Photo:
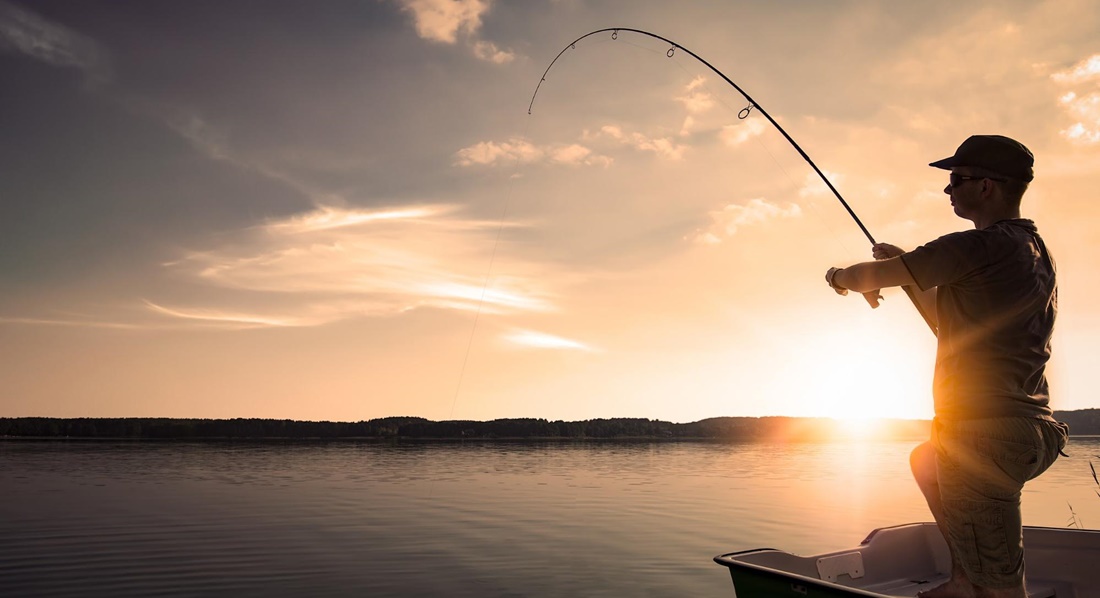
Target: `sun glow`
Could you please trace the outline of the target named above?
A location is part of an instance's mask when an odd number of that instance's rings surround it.
[[[784,385],[793,396],[802,397],[796,416],[823,417],[844,421],[849,431],[855,432],[862,428],[872,428],[869,420],[894,418],[901,419],[918,419],[931,417],[932,400],[930,393],[934,344],[913,341],[909,334],[896,334],[897,342],[889,343],[873,340],[858,345],[840,340],[858,338],[879,339],[883,337],[882,330],[853,330],[853,328],[878,326],[882,323],[857,322],[840,333],[831,331],[800,339],[796,354],[798,376],[791,376],[788,369]]]

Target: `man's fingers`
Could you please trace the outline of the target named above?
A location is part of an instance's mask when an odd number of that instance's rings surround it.
[[[878,243],[872,246],[872,253],[874,258],[879,260],[886,259],[902,255],[906,252],[899,247],[886,243]]]
[[[881,295],[878,290],[863,293],[864,298],[872,308],[877,308],[880,304],[880,300],[883,299]]]

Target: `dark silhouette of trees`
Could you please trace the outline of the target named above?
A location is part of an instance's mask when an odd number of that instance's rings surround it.
[[[567,421],[526,418],[473,421],[466,420],[434,421],[418,417],[388,417],[357,422],[303,421],[249,418],[221,419],[127,418],[0,418],[0,437],[151,439],[372,439],[398,438],[419,439],[506,439],[513,438],[624,439],[634,438],[663,439],[788,440],[795,441],[834,438],[853,433],[850,423],[839,423],[831,419],[776,417],[717,417],[684,424],[638,418],[622,418]],[[867,433],[882,436],[927,437],[928,420],[889,420],[866,422]],[[1100,435],[1100,408],[1055,413],[1056,418],[1069,424],[1074,435]]]

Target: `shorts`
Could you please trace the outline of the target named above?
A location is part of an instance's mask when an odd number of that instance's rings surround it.
[[[1068,438],[1068,426],[1055,421],[1018,417],[948,421],[938,418],[933,423],[932,444],[936,451],[937,475],[943,507],[947,539],[969,580],[976,585],[991,588],[1015,587],[1023,582],[1024,566],[1020,498],[1024,483],[1038,476],[1053,464]]]

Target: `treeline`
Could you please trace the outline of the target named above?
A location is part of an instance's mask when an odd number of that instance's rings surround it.
[[[1070,426],[1070,435],[1100,435],[1100,409],[1090,409],[1067,411],[1056,411],[1053,416],[1060,421],[1067,423]]]
[[[322,422],[249,418],[225,419],[123,418],[0,418],[0,437],[154,439],[354,439],[358,438],[459,439],[557,438],[564,439],[626,439],[630,438],[755,440],[821,440],[856,436],[918,438],[927,436],[930,422],[926,420],[870,420],[863,422],[840,421],[820,418],[760,417],[719,417],[683,424],[639,418],[621,418],[568,421],[528,418],[481,421],[460,420],[434,421],[418,417],[388,417],[357,422]],[[1100,409],[1056,412],[1057,418],[1070,424],[1072,435],[1100,435]]]
[[[568,421],[529,418],[482,421],[463,420],[433,421],[417,417],[389,417],[357,422],[322,422],[264,419],[84,418],[0,418],[0,437],[155,439],[334,439],[377,438],[438,439],[507,439],[511,438],[606,439],[647,438],[651,439],[818,440],[855,432],[865,435],[926,435],[929,423],[924,421],[897,420],[886,422],[866,422],[867,430],[853,430],[851,425],[825,419],[774,417],[723,417],[682,424],[639,418],[623,418]]]
[[[321,422],[251,418],[217,419],[141,418],[0,418],[0,436],[21,437],[125,438],[146,439],[259,438],[325,438],[388,437],[398,436],[403,425],[429,421],[418,417],[391,417],[359,422]]]

